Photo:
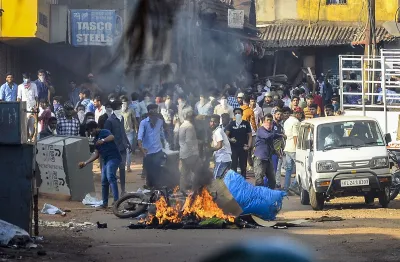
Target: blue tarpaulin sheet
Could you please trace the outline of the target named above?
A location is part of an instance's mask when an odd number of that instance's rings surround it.
[[[260,186],[255,186],[249,183],[239,174],[231,170],[227,172],[224,178],[224,182],[225,184],[236,201],[239,204],[243,211],[243,215],[248,214],[252,214],[256,215],[265,220],[275,220],[277,213],[281,210],[283,197],[287,196],[285,191],[273,190],[266,187]]]

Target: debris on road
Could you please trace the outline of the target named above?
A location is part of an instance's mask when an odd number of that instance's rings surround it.
[[[62,214],[60,215],[64,216],[67,214],[59,208],[53,205],[45,203],[41,211],[42,214],[51,214],[49,215]]]
[[[250,216],[247,216],[247,220],[254,221],[254,223],[260,226],[265,227],[271,227],[275,229],[286,229],[290,227],[300,227],[301,225],[310,221],[302,219],[291,221],[267,221],[262,219],[257,216],[253,215]]]
[[[63,228],[68,228],[73,229],[77,228],[78,229],[82,229],[91,228],[95,226],[96,225],[90,222],[79,223],[72,220],[69,222],[62,222],[50,221],[46,221],[40,220],[39,223],[40,226],[48,227]]]
[[[107,227],[107,223],[101,223],[98,221],[95,223],[97,224],[97,228],[102,229],[108,228]]]
[[[93,197],[89,194],[88,193],[82,201],[82,204],[91,206],[92,207],[98,207],[102,205],[103,203],[103,201],[101,200],[99,200],[95,197]]]
[[[23,229],[17,226],[0,219],[0,245],[5,246],[24,247],[31,243],[33,243],[33,241],[30,237],[29,233],[27,232]]]
[[[341,217],[337,216],[331,216],[333,217],[327,216],[321,216],[323,217],[313,219],[309,219],[315,222],[328,222],[341,221],[345,220]]]

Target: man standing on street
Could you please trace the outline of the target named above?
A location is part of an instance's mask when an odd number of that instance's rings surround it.
[[[248,151],[252,143],[252,132],[251,127],[249,122],[242,120],[243,109],[237,107],[234,111],[235,116],[235,120],[230,123],[226,129],[226,134],[228,137],[231,144],[232,154],[232,170],[237,171],[237,167],[239,166],[241,171],[241,175],[246,179],[247,157]]]
[[[180,145],[179,155],[182,165],[181,173],[180,186],[180,190],[184,192],[191,189],[193,185],[190,184],[192,172],[194,175],[193,184],[197,184],[197,183],[199,172],[198,172],[200,165],[201,161],[199,161],[199,151],[195,128],[193,124],[194,118],[194,113],[191,109],[187,109],[183,111],[184,121],[179,129],[179,147]]]
[[[57,133],[58,135],[71,136],[79,136],[79,132],[80,126],[79,120],[73,117],[74,113],[74,109],[72,104],[70,102],[66,102],[64,105],[64,110],[65,116],[59,119],[58,118],[57,129]]]
[[[45,70],[41,69],[39,70],[38,71],[38,79],[33,83],[37,86],[38,96],[39,101],[42,100],[44,100],[50,103],[51,102],[50,98],[51,94],[46,80],[46,74]]]
[[[0,88],[0,101],[10,102],[14,102],[18,100],[17,99],[18,88],[17,84],[13,82],[14,79],[12,74],[11,73],[7,73],[6,76],[6,83],[3,84]]]
[[[274,150],[273,143],[274,139],[282,138],[283,135],[278,133],[273,130],[273,118],[272,114],[266,114],[264,118],[263,125],[258,129],[256,137],[255,148],[254,171],[256,180],[255,183],[256,186],[264,186],[264,177],[267,177],[268,181],[268,187],[271,189],[275,189],[276,183],[274,168],[272,161],[272,155]]]
[[[272,159],[274,170],[275,175],[276,173],[276,186],[277,188],[281,188],[281,170],[283,155],[283,151],[285,143],[285,139],[284,130],[282,123],[282,117],[283,113],[281,109],[277,108],[272,109],[273,123],[273,131],[277,134],[282,135],[277,138],[273,140],[273,147],[274,151],[273,152]]]
[[[147,173],[146,180],[147,187],[151,188],[157,185],[158,176],[162,175],[161,172],[161,165],[164,158],[163,147],[163,142],[165,142],[165,139],[163,127],[163,120],[159,118],[158,109],[158,105],[154,104],[147,105],[148,117],[144,119],[140,122],[138,134],[138,143],[140,151],[143,153],[144,157],[143,166]]]
[[[287,136],[285,148],[284,149],[286,161],[285,186],[285,191],[293,190],[295,185],[295,179],[293,184],[291,184],[291,177],[294,167],[296,159],[296,150],[298,138],[300,122],[302,118],[303,114],[303,110],[299,107],[298,107],[293,110],[293,115],[286,120],[284,124],[284,131],[286,136]]]
[[[128,97],[124,95],[122,97],[121,95],[122,107],[122,114],[124,121],[125,132],[128,139],[130,146],[131,144],[131,149],[127,149],[126,166],[126,171],[131,173],[132,151],[134,154],[136,142],[136,136],[138,129],[138,125],[136,119],[136,114],[134,110],[130,108],[129,109],[128,101]]]
[[[215,114],[211,116],[210,122],[210,126],[213,131],[212,136],[212,141],[211,150],[215,153],[213,153],[215,160],[214,174],[214,178],[222,178],[223,173],[230,167],[232,161],[231,157],[232,153],[230,144],[228,138],[223,129],[219,124],[220,122],[220,116]]]
[[[100,96],[95,96],[94,101],[94,105],[96,109],[95,110],[95,119],[96,123],[99,123],[99,117],[106,113],[106,111],[105,106],[102,105],[102,101]]]
[[[69,93],[69,101],[75,106],[80,100],[79,95],[80,91],[78,87],[77,89],[76,82],[73,80],[72,79],[69,83],[69,86],[71,91]]]
[[[112,108],[113,112],[109,118],[105,121],[104,129],[109,130],[114,137],[114,140],[117,146],[122,160],[119,165],[119,169],[121,192],[121,197],[126,193],[125,189],[126,169],[125,171],[126,164],[127,150],[131,150],[131,146],[126,135],[125,131],[124,122],[124,118],[122,115],[122,103],[120,100],[116,100],[111,103]]]
[[[86,128],[89,135],[94,138],[95,150],[91,157],[84,162],[79,162],[79,167],[82,168],[99,158],[100,155],[104,164],[102,168],[101,180],[102,186],[102,197],[103,201],[102,208],[108,208],[108,203],[109,191],[110,185],[113,194],[114,202],[118,200],[119,197],[118,192],[118,186],[116,176],[116,172],[121,162],[121,157],[117,146],[114,141],[114,137],[109,130],[99,129],[97,123],[94,121],[87,123]]]

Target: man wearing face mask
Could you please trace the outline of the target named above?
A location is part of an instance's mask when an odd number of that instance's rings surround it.
[[[131,172],[132,152],[134,153],[135,152],[135,148],[136,142],[135,140],[137,131],[138,131],[138,125],[136,119],[136,114],[128,105],[128,101],[129,101],[127,96],[121,96],[122,106],[121,111],[122,109],[122,114],[124,121],[125,132],[128,139],[129,143],[131,146],[131,150],[127,149],[126,166],[126,170],[127,172]]]
[[[58,119],[57,128],[57,133],[58,135],[71,136],[77,136],[79,135],[79,131],[80,125],[79,120],[73,117],[74,113],[74,110],[73,105],[69,102],[64,103],[64,108],[65,116]]]
[[[155,104],[150,104],[147,109],[148,111],[148,117],[144,119],[140,122],[138,134],[138,144],[140,150],[144,156],[143,166],[147,173],[146,177],[147,179],[146,183],[148,187],[155,187],[159,178],[161,174],[161,165],[164,159],[163,147],[163,143],[165,143],[165,139],[163,127],[163,120],[159,118],[158,110],[158,106]]]
[[[241,175],[246,179],[247,157],[248,151],[251,146],[252,142],[252,130],[249,122],[242,120],[243,109],[237,107],[234,111],[235,116],[235,120],[230,123],[227,127],[225,132],[228,137],[231,144],[232,154],[232,170],[237,171],[237,167],[239,166],[241,171]]]
[[[273,97],[271,92],[266,92],[264,96],[264,100],[260,102],[263,102],[259,104],[263,111],[263,115],[265,116],[267,114],[271,113],[272,109],[274,108],[275,104],[273,100]]]
[[[122,161],[119,165],[119,169],[121,192],[121,196],[125,194],[125,170],[126,164],[127,150],[131,151],[131,146],[125,132],[124,119],[122,115],[122,102],[119,100],[115,100],[111,105],[113,112],[105,122],[104,129],[108,130],[113,134],[115,142],[119,150],[121,157]]]
[[[216,106],[214,110],[214,114],[216,114],[220,116],[225,113],[229,114],[230,118],[234,119],[233,118],[234,116],[233,112],[233,108],[228,104],[228,101],[225,95],[222,95],[220,100],[220,104]]]
[[[86,114],[85,111],[85,107],[83,105],[79,105],[77,108],[77,118],[82,125],[83,122]]]
[[[59,96],[57,96],[53,98],[53,103],[54,113],[57,119],[59,119],[65,116],[64,107],[63,109],[62,102],[62,98]]]
[[[52,113],[46,101],[43,100],[39,102],[38,124],[38,133],[40,133],[42,131],[47,129],[49,119],[52,117]]]
[[[198,115],[204,115],[204,116],[208,115],[210,109],[210,105],[209,105],[207,100],[203,94],[201,94],[199,100],[195,105],[195,114]]]
[[[38,71],[38,78],[34,83],[37,87],[38,94],[38,98],[39,100],[43,100],[43,99],[49,102],[51,102],[50,98],[51,94],[51,93],[47,84],[46,78],[46,74],[45,70],[41,69],[39,70]]]
[[[164,103],[159,104],[159,111],[163,118],[165,123],[165,127],[166,137],[167,140],[170,145],[173,145],[173,135],[174,125],[177,120],[177,108],[172,102],[171,96],[167,94],[164,98]]]
[[[152,95],[148,92],[146,92],[145,91],[143,100],[139,103],[139,113],[141,118],[146,117],[144,116],[148,113],[147,111],[147,107],[148,105],[153,103],[155,101],[152,101],[151,96]]]
[[[42,130],[39,134],[39,139],[43,139],[43,138],[55,135],[57,135],[57,130],[56,132],[57,124],[57,118],[53,117],[50,117],[48,121],[48,124],[45,129]]]
[[[111,102],[108,102],[104,105],[105,109],[105,113],[99,117],[98,122],[98,124],[100,129],[104,129],[104,126],[106,121],[113,112],[111,105]]]

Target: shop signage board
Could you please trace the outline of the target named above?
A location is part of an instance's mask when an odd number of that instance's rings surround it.
[[[74,9],[69,11],[69,21],[70,26],[69,30],[70,40],[71,45],[76,46],[113,46],[116,35],[117,30],[117,15],[115,10],[101,10],[79,9]]]
[[[230,28],[234,28],[243,29],[244,23],[244,10],[228,9],[228,27]]]

